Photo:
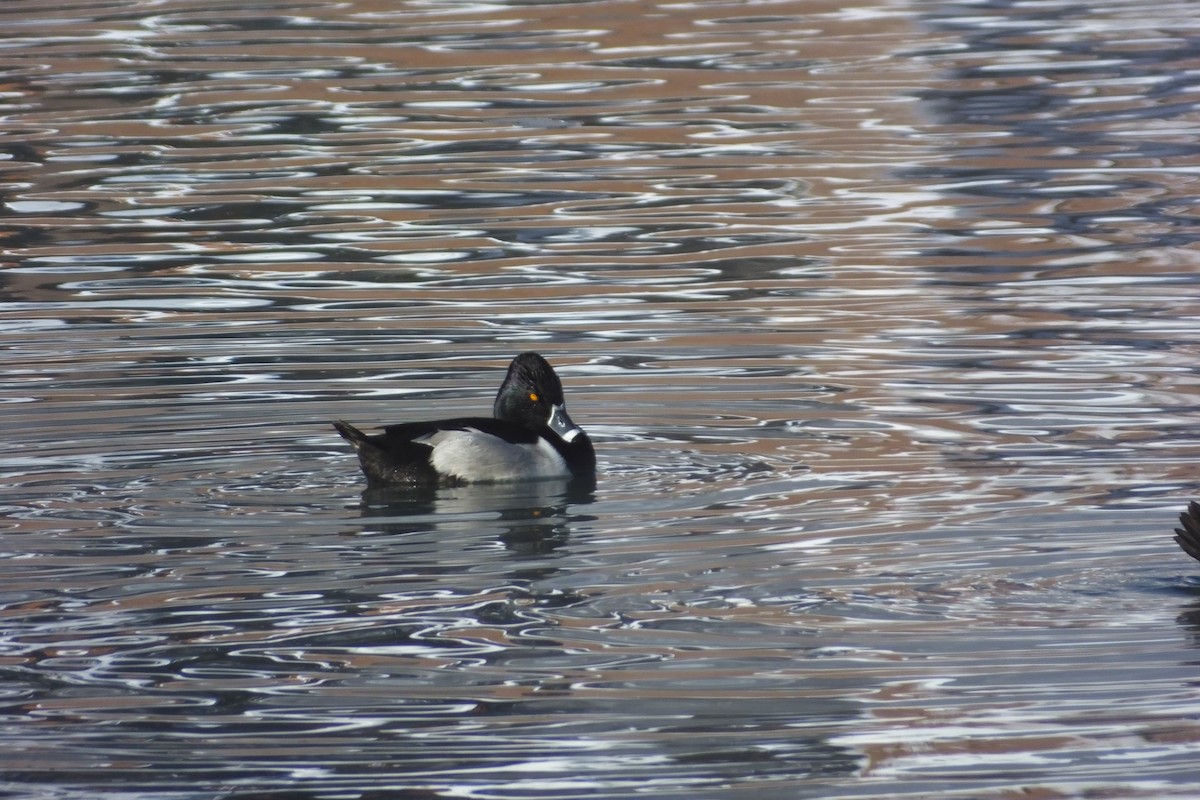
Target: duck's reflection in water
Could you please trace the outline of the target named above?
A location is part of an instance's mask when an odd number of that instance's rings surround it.
[[[423,488],[370,488],[362,493],[361,516],[378,521],[371,527],[378,532],[392,534],[412,533],[443,529],[461,532],[464,527],[477,528],[480,535],[494,538],[516,553],[531,555],[548,553],[568,541],[573,523],[595,519],[572,511],[573,507],[584,507],[594,501],[595,479],[585,478],[508,483],[474,484],[457,487]]]

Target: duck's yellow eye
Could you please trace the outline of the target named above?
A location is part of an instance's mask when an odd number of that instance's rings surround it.
[[[536,402],[539,400],[539,396],[535,393],[531,392],[529,395],[529,399],[534,402]]]

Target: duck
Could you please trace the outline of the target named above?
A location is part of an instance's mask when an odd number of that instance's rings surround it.
[[[596,457],[589,435],[568,416],[561,381],[551,365],[539,353],[528,351],[514,357],[494,402],[492,417],[466,417],[396,424],[382,427],[382,433],[368,434],[341,419],[332,423],[335,430],[355,449],[369,488],[444,487],[472,484],[582,478],[595,479]]]
[[[1175,540],[1186,553],[1195,559],[1200,560],[1200,503],[1191,500],[1186,511],[1180,513],[1180,527],[1175,529]]]

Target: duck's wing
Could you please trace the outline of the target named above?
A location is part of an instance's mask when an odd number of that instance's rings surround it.
[[[459,418],[408,423],[386,426],[379,437],[384,447],[396,447],[406,442],[425,443],[441,431],[472,431],[496,437],[512,444],[529,444],[537,442],[538,436],[536,432],[511,422],[489,417],[465,417]]]

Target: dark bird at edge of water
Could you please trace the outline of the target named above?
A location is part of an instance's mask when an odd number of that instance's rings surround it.
[[[1186,553],[1195,559],[1200,560],[1200,503],[1190,502],[1186,511],[1180,513],[1180,527],[1175,529],[1175,540]]]

